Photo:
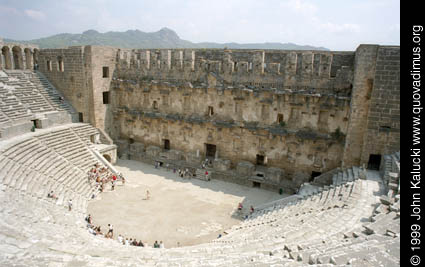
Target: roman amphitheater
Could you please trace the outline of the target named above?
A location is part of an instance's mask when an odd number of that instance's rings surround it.
[[[73,46],[62,49],[40,49],[36,46],[3,42],[0,38],[0,200],[0,266],[303,266],[307,265],[400,266],[400,46],[361,45],[353,52],[260,50],[196,49],[125,49],[97,46]],[[116,240],[120,237],[144,241],[144,247],[121,244]],[[109,223],[113,225],[113,238],[106,237]],[[125,181],[114,182],[113,189],[110,177],[124,177]],[[154,241],[164,241],[165,247],[155,248]],[[89,225],[85,218],[89,213],[93,217]],[[99,231],[90,225],[102,227]]]

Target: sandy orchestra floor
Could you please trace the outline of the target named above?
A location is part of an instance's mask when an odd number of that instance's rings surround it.
[[[184,246],[204,243],[216,238],[223,231],[240,222],[240,217],[235,215],[235,211],[239,202],[243,202],[245,214],[249,212],[250,205],[255,206],[284,197],[276,193],[256,188],[251,188],[217,180],[208,182],[195,179],[182,179],[171,171],[167,171],[163,168],[157,169],[150,165],[136,161],[126,160],[118,160],[116,169],[125,175],[126,183],[123,187],[120,182],[113,192],[108,185],[105,191],[89,203],[88,213],[92,215],[94,225],[100,225],[103,231],[107,230],[108,223],[113,223],[115,239],[119,233],[125,237],[141,240],[152,246],[155,241],[163,241],[166,247],[176,247],[178,241],[180,246]],[[146,190],[150,190],[150,199],[146,200]]]

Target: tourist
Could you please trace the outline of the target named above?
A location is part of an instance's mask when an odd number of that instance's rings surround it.
[[[72,204],[73,206],[72,199],[69,199],[68,204],[68,208],[70,212],[72,209]]]
[[[209,175],[208,171],[205,171],[205,177],[209,182]]]
[[[103,235],[101,231],[101,227],[99,225],[96,229],[95,227],[95,230],[98,236],[99,235]]]
[[[52,190],[50,193],[48,193],[47,197],[50,198],[57,200],[58,198],[53,192]]]
[[[150,198],[150,193],[148,189],[146,192],[146,200],[149,200]]]
[[[153,247],[155,248],[159,248],[159,245],[157,241],[155,241]]]
[[[159,248],[165,248],[163,243],[164,242],[160,241]]]
[[[89,233],[92,233],[90,234],[96,235],[96,232],[93,228],[93,226],[89,225],[88,229]]]
[[[127,237],[125,240],[125,245],[128,246],[129,246],[129,241]]]
[[[108,224],[109,229],[108,232],[108,236],[111,238],[113,238],[113,225],[112,224]]]
[[[114,179],[111,183],[111,191],[114,191],[115,185],[115,183]]]
[[[138,244],[138,246],[143,247],[144,247],[144,245],[141,239]]]
[[[91,224],[92,223],[92,219],[90,214],[88,214],[88,215],[85,219],[88,224]]]
[[[242,211],[243,207],[242,203],[239,203],[238,206],[238,211]]]
[[[222,236],[222,234],[220,233],[217,238],[221,238]]]
[[[123,244],[123,238],[120,233],[118,237],[118,242],[121,244]]]
[[[132,245],[134,246],[138,246],[138,243],[136,239],[133,239],[133,241]]]

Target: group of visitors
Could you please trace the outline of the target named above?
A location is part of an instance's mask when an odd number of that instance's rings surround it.
[[[109,169],[105,167],[101,167],[97,164],[96,164],[88,171],[87,175],[88,179],[88,183],[89,183],[91,187],[94,180],[95,181],[94,185],[96,189],[95,191],[99,192],[103,192],[105,190],[105,186],[109,183],[111,183],[111,191],[115,191],[115,187],[119,179],[121,181],[123,186],[125,183],[125,179],[124,177],[121,173],[115,174],[109,171]]]
[[[177,173],[178,177],[182,178],[186,178],[190,179],[191,178],[196,177],[196,173],[192,172],[189,168],[178,168],[178,170],[176,167],[172,168],[173,172],[173,173]],[[201,167],[203,168],[201,169],[206,169],[207,167],[211,167],[212,163],[210,159],[206,158],[202,163]],[[163,163],[156,161],[154,165],[155,169],[160,169],[161,166],[163,166]],[[209,170],[205,170],[205,176],[206,180],[210,181],[210,175],[208,171]],[[166,162],[165,166],[165,170],[170,171],[171,169],[170,164]]]
[[[203,168],[201,169],[205,169],[206,167],[210,167],[212,162],[207,157],[202,163],[201,167]]]
[[[101,226],[97,226],[93,225],[91,216],[90,214],[85,217],[85,220],[87,224],[87,228],[89,232],[90,233],[94,235],[105,236],[103,237],[113,239],[113,228],[112,224],[108,224],[108,232],[104,234],[102,233]]]
[[[145,247],[145,245],[142,241],[142,240],[137,241],[137,239],[136,238],[132,239],[134,238],[127,239],[129,238],[124,238],[123,236],[119,235],[117,239],[120,244],[128,246],[134,246]]]
[[[87,225],[88,232],[96,236],[102,236],[106,238],[113,239],[114,233],[112,224],[108,224],[108,232],[104,234],[103,234],[100,226],[95,226],[92,221],[92,217],[89,213],[85,218]],[[120,234],[119,234],[117,238],[118,242],[123,245],[130,246],[148,247],[147,243],[142,242],[142,240],[137,241],[137,239],[135,238],[126,238]],[[158,241],[154,241],[153,248],[165,248],[163,243],[161,240],[158,244]]]
[[[243,208],[243,204],[241,203],[239,203],[237,208],[238,212],[242,214]],[[254,213],[255,210],[253,206],[251,204],[250,209],[250,214]],[[246,218],[249,216],[247,215],[244,217]]]
[[[189,170],[188,168],[182,169],[179,168],[177,171],[179,177],[183,178],[187,178],[191,179],[189,178],[193,177],[193,175]]]
[[[188,169],[190,168],[178,168],[178,169],[174,167],[173,169],[173,173],[177,173],[179,177],[184,178],[191,178],[197,175],[193,173]],[[155,169],[159,169],[162,165],[160,162],[156,161],[154,165],[155,167]],[[169,171],[171,170],[170,164],[168,163],[165,164],[165,168],[168,172]]]

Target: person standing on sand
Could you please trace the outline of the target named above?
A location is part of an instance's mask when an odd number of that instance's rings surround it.
[[[146,192],[146,200],[149,200],[150,198],[150,193],[148,189]]]

